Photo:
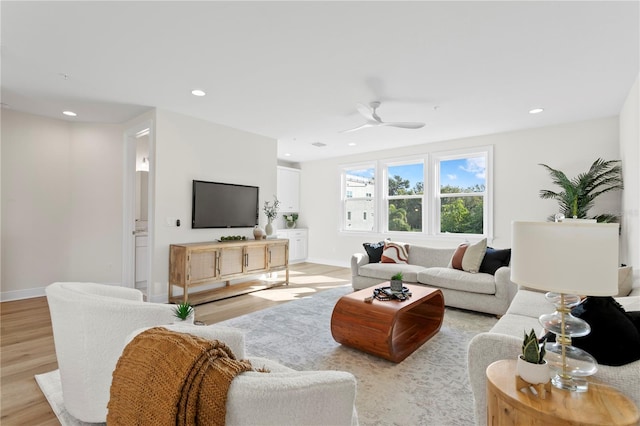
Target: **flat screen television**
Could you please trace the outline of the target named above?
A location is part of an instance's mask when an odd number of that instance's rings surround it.
[[[220,228],[253,227],[258,224],[259,187],[224,183],[193,180],[192,203],[192,228]]]

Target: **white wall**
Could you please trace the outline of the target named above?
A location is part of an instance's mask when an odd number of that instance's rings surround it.
[[[4,109],[2,116],[2,285],[0,297],[5,300],[43,295],[43,287],[55,281],[76,281],[89,280],[97,282],[118,283],[121,276],[121,198],[122,129],[116,125],[81,125]]]
[[[494,145],[494,240],[490,243],[495,247],[510,247],[510,225],[512,220],[544,220],[559,209],[554,200],[541,200],[538,194],[541,189],[553,189],[549,175],[538,163],[545,163],[572,176],[587,170],[593,161],[599,157],[610,160],[619,158],[618,137],[618,117],[601,119],[485,136],[446,141],[335,159],[303,163],[301,175],[301,212],[309,231],[309,260],[325,263],[346,266],[352,253],[362,250],[362,243],[384,239],[382,234],[349,235],[339,234],[340,207],[340,184],[339,167],[344,164],[480,146]],[[599,199],[592,213],[603,211],[620,213],[620,193]],[[454,246],[463,240],[416,239],[406,236],[405,241],[430,245]]]
[[[636,80],[624,104],[620,114],[620,153],[623,160],[623,176],[625,188],[623,192],[622,205],[623,210],[621,248],[621,262],[634,267],[634,279],[636,283],[640,280],[640,158],[640,87],[640,75]]]
[[[260,186],[260,220],[262,225],[267,224],[262,209],[264,201],[271,200],[277,189],[277,140],[167,111],[157,110],[155,128],[156,153],[155,158],[155,238],[152,300],[161,301],[167,299],[169,244],[212,241],[224,235],[244,235],[253,238],[253,228],[215,229],[191,229],[191,200],[193,179]],[[180,219],[181,227],[167,226],[166,218]]]

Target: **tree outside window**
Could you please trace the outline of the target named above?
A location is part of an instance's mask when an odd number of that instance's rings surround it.
[[[487,195],[486,164],[487,156],[482,154],[473,156],[448,159],[442,159],[438,161],[439,175],[440,231],[441,233],[484,234],[485,230],[485,200]]]
[[[423,207],[424,185],[424,166],[423,162],[406,164],[392,165],[387,167],[388,182],[388,231],[414,232],[422,232],[423,226]]]

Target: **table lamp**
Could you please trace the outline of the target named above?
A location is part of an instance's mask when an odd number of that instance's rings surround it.
[[[569,222],[523,222],[517,221],[512,223],[511,280],[518,285],[537,290],[548,291],[545,298],[556,305],[556,313],[543,315],[538,319],[543,328],[556,334],[556,343],[548,342],[545,347],[547,354],[545,358],[555,374],[551,381],[555,387],[572,391],[583,392],[588,390],[587,376],[594,374],[597,370],[597,362],[589,353],[571,345],[571,338],[584,336],[590,333],[590,326],[584,321],[571,315],[571,308],[580,302],[580,296],[609,296],[617,294],[618,244],[619,224]]]

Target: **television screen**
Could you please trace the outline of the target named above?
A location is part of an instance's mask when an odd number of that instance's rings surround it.
[[[192,203],[192,228],[220,228],[243,227],[252,227],[258,224],[259,187],[193,180]]]

